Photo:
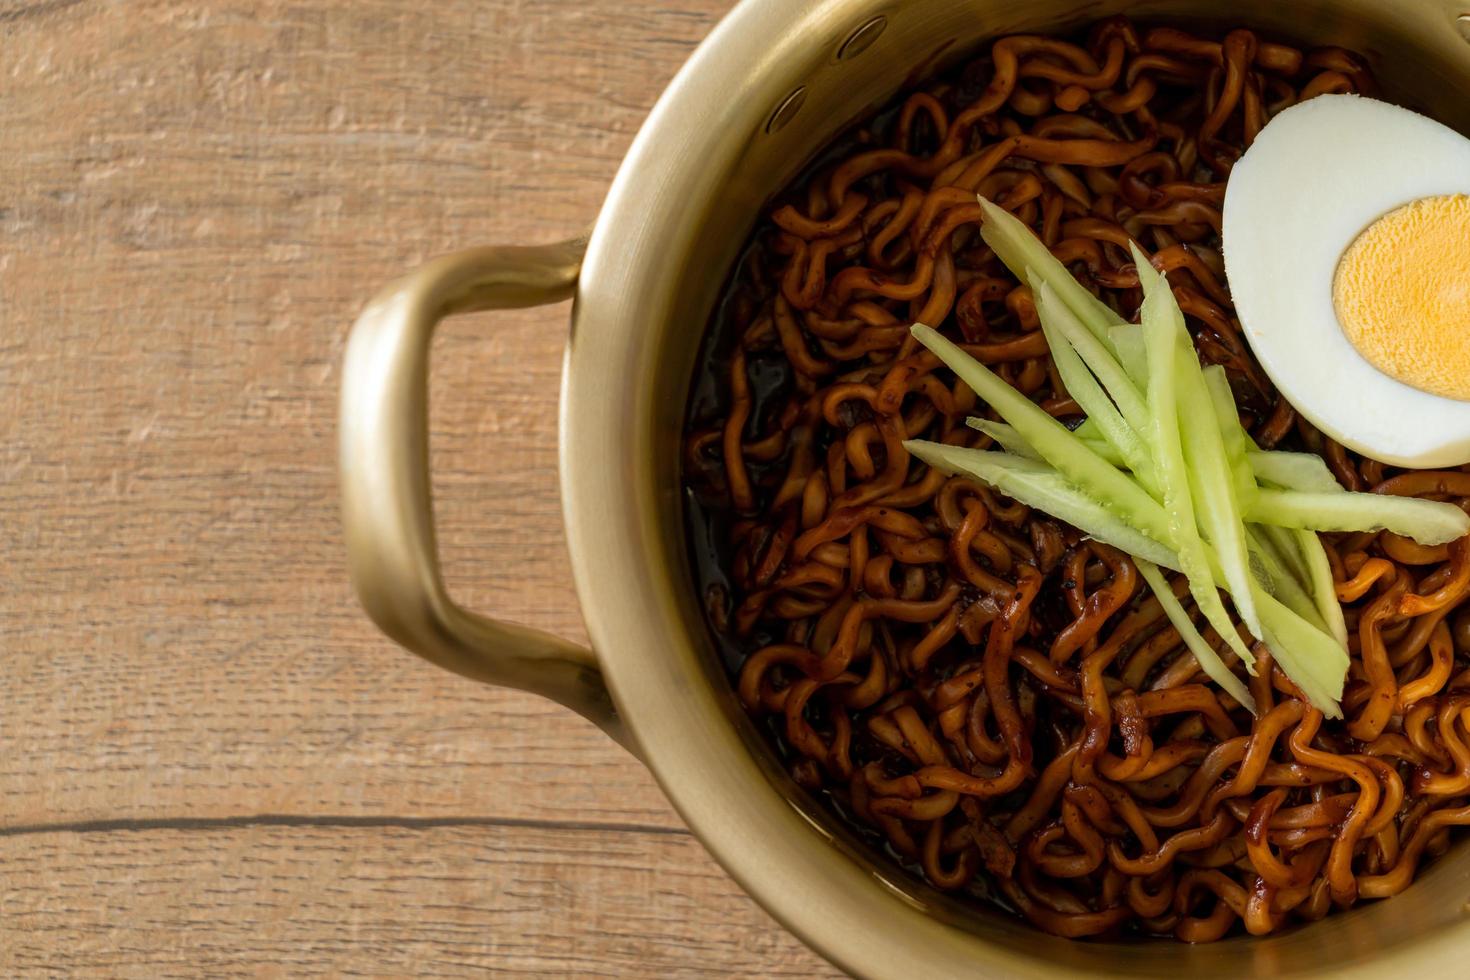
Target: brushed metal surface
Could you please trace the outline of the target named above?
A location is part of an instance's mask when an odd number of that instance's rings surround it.
[[[546,246],[475,248],[442,257],[384,288],[366,307],[354,325],[345,355],[339,421],[342,514],[350,573],[361,603],[378,626],[403,646],[442,667],[483,682],[519,688],[551,698],[585,715],[623,744],[628,744],[592,653],[551,634],[479,615],[456,605],[444,587],[438,559],[428,466],[427,377],[430,340],[441,319],[454,314],[548,304],[568,298],[574,287],[585,242],[574,240]]]

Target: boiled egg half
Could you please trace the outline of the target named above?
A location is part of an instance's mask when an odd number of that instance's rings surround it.
[[[1470,140],[1432,120],[1391,104],[1353,95],[1323,95],[1282,111],[1265,126],[1228,177],[1223,217],[1223,241],[1228,282],[1247,341],[1276,387],[1303,416],[1333,439],[1372,458],[1407,467],[1450,466],[1470,461]]]

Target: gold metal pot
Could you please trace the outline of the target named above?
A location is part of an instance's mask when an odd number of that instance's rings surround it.
[[[683,535],[677,471],[683,408],[703,327],[729,267],[764,203],[830,138],[913,79],[971,52],[986,38],[1019,31],[1059,31],[1114,13],[1202,26],[1247,26],[1309,43],[1338,43],[1367,54],[1390,95],[1470,133],[1470,0],[869,0],[744,0],[698,49],[657,104],[621,167],[591,238],[541,247],[479,248],[438,259],[386,288],[366,309],[353,330],[345,362],[340,439],[346,535],[353,578],[367,612],[391,637],[429,660],[478,680],[543,693],[592,719],[645,761],[692,830],[739,883],[788,928],[841,967],[866,977],[1045,977],[1462,976],[1470,972],[1470,846],[1461,846],[1432,867],[1404,894],[1275,936],[1192,947],[1164,941],[1126,944],[1054,940],[1007,916],[966,908],[896,870],[814,807],[774,761],[732,695],[700,616]],[[455,606],[444,590],[437,564],[427,468],[426,371],[430,334],[439,320],[454,313],[552,302],[575,296],[561,402],[561,481],[572,564],[594,653],[544,633],[484,618]]]

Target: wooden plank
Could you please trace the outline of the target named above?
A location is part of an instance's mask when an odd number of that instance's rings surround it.
[[[576,832],[509,826],[245,826],[104,833],[53,833],[0,837],[0,974],[11,976],[45,971],[66,975],[155,978],[212,975],[279,977],[306,975],[452,977],[490,974],[529,977],[824,977],[839,975],[768,920],[683,832]]]
[[[334,405],[343,337],[356,308],[383,282],[430,255],[477,242],[554,240],[587,227],[644,112],[727,1],[452,0],[426,5],[387,0],[136,2],[0,4],[6,70],[0,73],[0,318],[0,521],[6,543],[0,574],[0,668],[7,694],[0,712],[0,824],[286,813],[561,818],[678,826],[647,774],[589,726],[561,710],[520,695],[481,689],[401,655],[364,620],[347,587],[337,526]],[[455,321],[436,344],[432,428],[443,541],[450,584],[470,606],[583,639],[561,533],[555,466],[556,403],[566,308]]]
[[[827,969],[746,899],[687,834],[646,773],[586,723],[551,705],[451,678],[393,649],[360,614],[346,584],[336,513],[334,422],[339,359],[351,317],[378,285],[428,256],[473,243],[554,241],[587,227],[648,106],[730,0],[444,0],[428,5],[385,0],[220,0],[204,5],[174,0],[0,0],[0,540],[0,975],[188,976],[305,974],[582,976],[827,975]],[[561,533],[555,467],[556,407],[565,307],[452,322],[436,344],[431,425],[448,580],[467,605],[583,639]]]

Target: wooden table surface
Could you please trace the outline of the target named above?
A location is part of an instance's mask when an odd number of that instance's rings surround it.
[[[588,724],[554,705],[446,675],[392,647],[363,617],[348,588],[336,515],[335,404],[344,335],[361,302],[386,279],[434,254],[475,243],[552,241],[588,226],[647,108],[730,0],[210,0],[0,0],[0,754],[0,976],[54,973],[118,976],[253,975],[812,976],[832,973],[743,895],[688,833],[644,770]],[[584,640],[561,532],[555,459],[556,403],[567,309],[453,320],[435,344],[433,454],[448,581],[468,605]]]

